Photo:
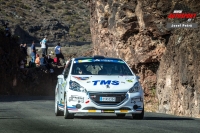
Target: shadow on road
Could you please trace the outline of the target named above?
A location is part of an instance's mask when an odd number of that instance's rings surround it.
[[[132,119],[131,115],[129,118],[129,116],[122,118],[120,118],[116,116],[75,116],[75,119],[92,119],[96,120],[109,119]]]
[[[42,100],[53,100],[56,98],[53,96],[0,96],[0,102],[10,102],[23,101],[27,101]]]
[[[75,116],[75,119],[92,119],[96,120],[109,119],[131,119],[132,121],[132,117],[131,116],[127,116],[122,118],[120,118],[116,116],[105,116],[99,115],[101,116]],[[186,118],[174,116],[175,117],[144,117],[143,121],[144,120],[195,120],[192,118]]]
[[[0,109],[0,112],[5,112],[10,111],[10,109]]]
[[[175,117],[145,117],[144,120],[195,120],[193,118],[189,118]]]
[[[19,118],[7,117],[1,118],[0,116],[0,120],[3,119],[21,119],[23,118]]]

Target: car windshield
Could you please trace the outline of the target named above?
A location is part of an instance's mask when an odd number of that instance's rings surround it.
[[[83,59],[81,60],[74,60],[74,61],[71,74],[74,75],[133,75],[129,68],[124,61],[117,59]]]

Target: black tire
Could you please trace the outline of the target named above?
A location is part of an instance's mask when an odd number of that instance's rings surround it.
[[[58,116],[63,116],[64,114],[64,112],[59,110],[58,107],[58,105],[55,110],[55,115]]]
[[[132,118],[134,119],[141,120],[144,118],[144,107],[142,111],[140,114],[132,114]]]
[[[118,118],[124,118],[126,115],[127,114],[116,114]]]
[[[66,103],[65,101],[64,112],[64,118],[67,119],[74,119],[74,114],[73,113],[69,113],[67,107]]]

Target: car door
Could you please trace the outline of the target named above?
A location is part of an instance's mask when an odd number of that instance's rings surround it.
[[[65,83],[64,80],[64,75],[62,74],[60,75],[58,75],[57,88],[57,98],[59,106],[63,106],[63,104],[64,102],[62,97],[63,93],[63,87]]]
[[[63,75],[62,86],[61,84],[60,95],[60,100],[62,101],[61,104],[64,105],[64,100],[66,96],[66,87],[68,82],[67,81],[68,75],[69,77],[69,73],[71,66],[71,62],[73,61],[69,60],[71,61],[67,62],[64,70],[62,74]]]

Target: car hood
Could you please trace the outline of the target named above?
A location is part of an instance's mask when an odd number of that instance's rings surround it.
[[[112,76],[108,75],[106,76],[96,75],[92,75],[86,76],[88,75],[81,76],[83,75],[74,75],[69,78],[73,81],[75,81],[85,88],[88,92],[126,92],[138,81],[135,75],[131,76]]]

